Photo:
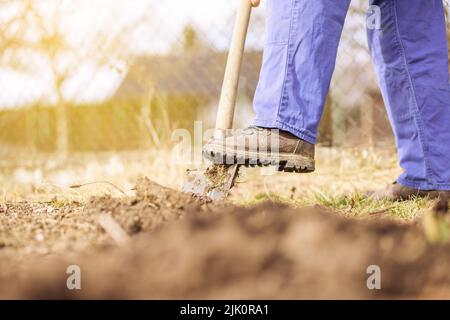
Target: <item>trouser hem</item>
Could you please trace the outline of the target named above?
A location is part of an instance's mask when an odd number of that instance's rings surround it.
[[[306,141],[312,144],[316,144],[317,142],[317,138],[307,131],[302,129],[299,129],[287,123],[283,122],[279,120],[269,120],[255,119],[253,124],[256,126],[260,127],[269,128],[274,128],[289,132],[290,133],[296,136],[301,139]]]
[[[402,178],[398,178],[400,179],[397,179],[397,183],[404,186],[420,190],[429,191],[435,190],[440,191],[450,191],[450,184],[434,184],[425,182],[421,182],[413,181],[406,179]]]

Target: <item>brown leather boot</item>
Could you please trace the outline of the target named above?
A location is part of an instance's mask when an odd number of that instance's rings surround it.
[[[450,191],[426,190],[421,190],[403,186],[395,182],[383,189],[369,192],[365,195],[374,200],[383,200],[400,201],[404,201],[419,197],[420,198],[427,197],[431,199],[444,198],[450,198]]]
[[[224,139],[211,139],[204,147],[204,156],[216,164],[229,164],[256,165],[260,166],[267,165],[272,165],[277,166],[279,171],[292,172],[311,172],[315,170],[315,165],[314,156],[315,150],[314,145],[303,140],[287,132],[279,130],[256,127],[250,127],[241,131],[240,133]]]

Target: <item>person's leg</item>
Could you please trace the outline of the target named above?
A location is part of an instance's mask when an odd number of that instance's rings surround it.
[[[254,101],[254,107],[257,115],[253,126],[239,133],[223,139],[211,139],[204,147],[204,156],[215,163],[266,164],[277,165],[279,170],[291,172],[311,172],[315,170],[314,151],[319,124],[335,64],[337,50],[350,0],[267,0],[269,16],[267,23],[267,39],[260,79]]]
[[[316,143],[318,128],[335,64],[337,50],[350,0],[267,0],[268,12],[266,43],[264,51],[264,59],[257,90],[255,94],[254,105],[256,116],[254,123],[257,127],[272,128],[277,128],[288,132],[312,144]]]
[[[448,67],[448,49],[446,39],[446,31],[445,18],[442,0],[370,0],[371,5],[378,5],[381,10],[381,30],[368,30],[369,45],[390,120],[392,124],[398,148],[399,162],[404,171],[397,181],[399,185],[422,190],[450,190],[450,89]]]

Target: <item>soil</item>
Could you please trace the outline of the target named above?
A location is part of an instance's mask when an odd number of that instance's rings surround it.
[[[215,204],[160,186],[145,178],[137,182],[135,197],[123,198],[101,197],[92,199],[88,204],[51,202],[41,204],[23,203],[10,203],[0,208],[0,298],[102,299],[107,298],[122,299],[139,298],[231,299],[338,298],[450,298],[450,273],[447,266],[450,258],[450,244],[433,245],[428,242],[419,223],[408,224],[379,218],[361,219],[344,217],[320,207],[295,208],[273,203],[265,203],[249,208],[238,207],[223,203]],[[97,215],[109,213],[132,238],[123,246],[118,246],[96,221]],[[79,265],[81,272],[81,290],[68,290],[66,286],[68,265]],[[379,266],[381,271],[381,290],[368,290],[367,285],[367,268],[372,265]]]

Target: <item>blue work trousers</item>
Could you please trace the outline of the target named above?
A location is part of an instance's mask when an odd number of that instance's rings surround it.
[[[424,190],[450,190],[450,92],[445,14],[443,0],[371,0],[368,4],[372,6],[371,14],[379,13],[379,25],[372,25],[367,29],[370,51],[397,144],[399,161],[404,172],[396,181],[403,185]],[[335,65],[337,50],[351,0],[267,0],[268,10],[267,35],[262,69],[254,103],[256,113],[255,126],[285,130],[311,143],[316,143],[318,128]]]

